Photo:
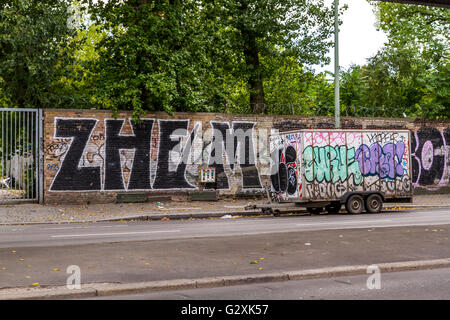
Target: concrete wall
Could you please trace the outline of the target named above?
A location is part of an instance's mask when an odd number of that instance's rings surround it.
[[[326,129],[334,127],[332,117],[265,116],[194,113],[177,113],[172,116],[162,113],[150,113],[144,116],[140,124],[131,124],[131,112],[119,112],[115,119],[111,111],[87,110],[67,110],[47,109],[44,113],[44,197],[45,203],[94,203],[115,201],[117,193],[144,192],[149,196],[168,195],[175,199],[187,199],[189,194],[204,190],[217,190],[220,197],[261,194],[265,185],[270,184],[269,135],[271,130],[276,129],[282,131],[311,128]],[[411,119],[342,118],[342,128],[361,129],[411,129],[412,179],[416,192],[449,192],[450,180],[450,122],[422,122]],[[207,185],[199,183],[199,168],[216,167],[217,184]],[[238,137],[240,133],[244,133],[243,140]]]

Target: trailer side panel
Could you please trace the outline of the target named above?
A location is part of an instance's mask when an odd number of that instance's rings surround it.
[[[302,131],[278,134],[270,138],[270,149],[274,166],[271,178],[273,191],[283,200],[309,200],[313,201],[328,200],[338,200],[347,192],[364,192],[377,191],[382,192],[388,198],[405,198],[412,197],[410,147],[410,132],[405,130],[393,130],[388,132],[379,130],[302,130]]]

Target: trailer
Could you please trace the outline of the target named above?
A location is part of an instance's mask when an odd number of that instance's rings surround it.
[[[410,130],[339,130],[301,130],[272,134],[269,138],[269,144],[271,160],[270,173],[270,185],[267,189],[268,203],[253,205],[249,204],[245,209],[260,209],[265,213],[279,214],[280,210],[304,207],[311,213],[321,213],[324,209],[329,213],[338,213],[343,205],[348,213],[357,214],[364,212],[375,213],[381,212],[384,202],[412,202],[413,191],[412,184]]]

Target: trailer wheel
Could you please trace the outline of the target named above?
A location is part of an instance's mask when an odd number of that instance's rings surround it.
[[[276,209],[274,210],[273,211],[273,215],[276,217],[280,216],[281,212],[280,210]]]
[[[382,209],[383,205],[383,201],[380,195],[378,194],[371,194],[366,198],[365,203],[366,208],[367,212],[372,213],[379,213]]]
[[[334,203],[336,204],[331,204],[325,207],[326,211],[330,214],[334,214],[339,213],[339,212],[341,208],[341,204],[339,203]]]
[[[364,208],[364,200],[361,195],[355,194],[354,194],[347,199],[345,206],[347,211],[351,214],[361,214]]]
[[[321,207],[308,207],[306,208],[308,212],[308,213],[313,214],[320,214],[323,210],[323,208]]]

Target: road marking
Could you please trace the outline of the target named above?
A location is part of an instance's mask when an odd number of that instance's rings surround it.
[[[180,230],[162,230],[160,231],[152,231],[132,232],[111,233],[106,233],[86,234],[81,234],[61,235],[54,235],[50,236],[53,238],[72,237],[79,237],[100,236],[104,236],[133,235],[142,234],[163,233],[173,233],[180,232]]]
[[[128,227],[128,225],[123,225],[105,226],[100,226],[94,225],[96,226],[88,226],[70,227],[57,227],[41,228],[44,230],[62,230],[79,229],[96,228],[107,228],[124,227]]]
[[[339,222],[320,223],[301,224],[295,224],[298,226],[306,226],[311,225],[315,226],[326,225],[334,225],[353,224],[361,224],[379,222],[391,222],[394,220],[390,220],[384,219],[386,220],[376,220],[358,221]]]

